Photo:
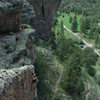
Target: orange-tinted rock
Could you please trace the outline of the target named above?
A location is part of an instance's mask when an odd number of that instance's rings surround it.
[[[32,83],[32,78],[34,71],[34,66],[32,65],[27,65],[25,66],[24,66],[20,68],[9,70],[4,70],[6,71],[2,70],[0,72],[1,72],[0,77],[0,83],[3,82],[2,84],[5,86],[3,88],[0,84],[0,100],[38,100],[37,97],[37,93],[36,95],[37,89],[36,84],[38,83]]]

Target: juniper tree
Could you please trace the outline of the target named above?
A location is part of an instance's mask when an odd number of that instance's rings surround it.
[[[77,32],[78,26],[77,20],[77,16],[75,15],[73,19],[72,26],[72,30],[73,32]]]

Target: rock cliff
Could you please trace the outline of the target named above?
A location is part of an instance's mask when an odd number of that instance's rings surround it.
[[[37,82],[33,83],[32,82],[33,74],[35,70],[34,69],[35,56],[34,51],[34,35],[35,37],[37,33],[39,34],[38,36],[44,39],[46,39],[48,38],[50,34],[50,30],[52,26],[53,22],[53,18],[59,5],[61,0],[26,0],[0,0],[0,100],[38,100],[37,95]],[[22,23],[29,24],[31,24],[34,29],[23,29],[26,27],[22,27]]]
[[[21,23],[22,21],[22,23],[31,24],[32,26],[37,32],[41,38],[45,38],[45,39],[49,37],[51,28],[53,23],[53,19],[56,12],[60,4],[61,0],[29,0],[25,1],[27,0],[1,0],[0,3],[0,32],[7,33],[12,31],[13,32],[18,31]],[[28,2],[26,1],[30,1]],[[20,18],[21,16],[21,20]]]
[[[21,0],[0,0],[0,35],[2,31],[4,34],[6,32],[7,33],[11,31],[15,31],[14,32],[18,30],[20,25],[20,20],[19,16],[22,8],[23,6],[23,1]]]
[[[36,15],[35,19],[31,20],[31,24],[36,31],[38,32],[40,37],[44,39],[47,39],[49,37],[51,28],[53,24],[54,15],[55,15],[58,8],[60,4],[61,0],[28,0],[33,7]]]
[[[31,4],[32,3],[27,2],[29,1],[24,0],[23,4],[23,8],[22,8],[20,16],[21,18],[21,22],[26,24],[30,24],[32,20],[34,20],[36,16],[34,9]]]
[[[9,35],[0,35],[0,100],[37,100],[37,82],[33,83],[32,82],[33,74],[35,70],[33,65],[35,60],[34,47],[34,38],[35,30],[31,29],[25,29],[21,31],[15,34],[16,33],[9,33]]]
[[[27,29],[23,30],[15,34],[16,33],[9,33],[9,35],[1,35],[0,38],[1,36],[0,41],[0,68],[4,68],[8,69],[19,67],[23,65],[27,65],[34,64],[35,59],[34,50],[34,38],[35,30],[31,29]]]
[[[37,100],[37,90],[36,83],[34,83],[36,84],[32,83],[32,78],[34,71],[34,66],[32,65],[25,65],[27,66],[22,66],[24,67],[8,70],[4,70],[6,69],[0,70],[0,100]]]

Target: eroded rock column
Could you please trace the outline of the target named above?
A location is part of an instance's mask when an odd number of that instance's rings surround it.
[[[34,29],[36,29],[36,30],[39,34],[41,38],[47,39],[49,37],[51,28],[53,24],[53,22],[54,16],[60,4],[61,0],[28,0],[31,4],[33,7],[35,11],[36,17],[33,21],[30,21],[33,23],[31,23]]]

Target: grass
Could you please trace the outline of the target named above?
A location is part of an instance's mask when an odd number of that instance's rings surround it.
[[[64,18],[62,17],[62,15],[59,16],[58,19],[57,25],[53,28],[53,30],[56,33],[56,37],[57,35],[60,31],[61,28],[60,27],[62,27],[60,26],[61,25],[61,20],[64,20],[63,22],[64,22],[64,25],[67,25],[67,23],[68,23],[68,27],[71,29],[71,24],[69,23],[69,16],[66,14],[63,13],[65,17]],[[70,39],[71,38],[72,40],[74,40],[74,41],[79,41],[79,42],[82,41],[79,38],[71,33],[72,33],[65,29],[64,32],[66,39]],[[75,15],[72,13],[73,16]],[[66,17],[65,15],[67,15]],[[68,22],[66,23],[66,22]],[[62,19],[63,18],[63,19]],[[79,19],[78,19],[79,20]]]
[[[70,13],[69,15],[65,13],[61,13],[59,14],[59,11],[58,13],[60,16],[59,16],[58,20],[63,20],[65,26],[66,25],[70,30],[72,25],[69,21],[70,16],[72,16],[72,18],[76,15],[74,13]],[[80,22],[82,15],[77,15],[78,28],[78,33],[80,30]]]
[[[71,27],[72,25],[69,21],[69,17],[72,16],[72,18],[76,15],[74,13],[70,13],[69,15],[65,13],[60,13],[60,15],[58,11],[58,13],[60,16],[58,18],[59,21],[63,20],[65,26],[68,27],[71,31]],[[89,38],[86,34],[85,37],[82,38],[86,41],[86,42],[94,44],[94,40],[93,39],[89,39]],[[77,15],[78,28],[78,32],[80,32],[80,23],[82,16],[83,15]],[[80,37],[82,37],[82,36],[83,35],[79,34]],[[71,34],[71,33],[70,32],[70,34]],[[72,36],[73,36],[73,35],[72,34]]]

